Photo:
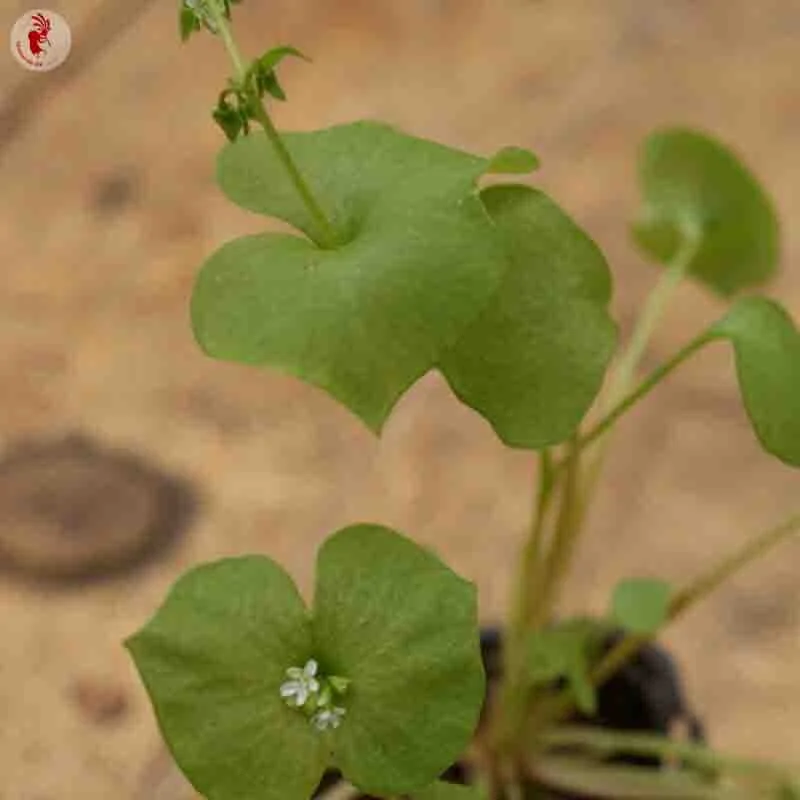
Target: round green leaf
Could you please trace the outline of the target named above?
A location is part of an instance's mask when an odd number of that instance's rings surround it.
[[[458,398],[484,416],[507,445],[525,448],[541,448],[566,439],[576,428],[599,390],[616,342],[616,328],[607,310],[612,286],[606,261],[595,243],[544,193],[519,184],[490,187],[480,195],[504,243],[511,265],[490,305],[464,332],[454,347],[440,358],[439,366]]]
[[[711,337],[729,339],[734,349],[737,373],[745,408],[758,438],[765,449],[789,465],[800,466],[800,333],[789,315],[778,303],[761,297],[748,297],[737,301],[725,316],[710,329]]]
[[[665,582],[653,579],[627,579],[619,583],[615,588],[612,599],[612,616],[615,621],[630,632],[641,634],[652,634],[662,627],[668,618],[672,592],[670,586]]]
[[[779,247],[778,223],[771,202],[754,177],[730,150],[714,139],[695,131],[676,129],[657,132],[645,141],[640,160],[640,181],[644,204],[640,217],[634,228],[634,236],[645,252],[662,264],[672,263],[686,243],[685,236],[699,234],[699,245],[689,265],[689,271],[720,294],[729,295],[744,288],[764,283],[775,272]]]
[[[341,237],[336,248],[322,249],[306,239],[287,237],[249,237],[226,245],[202,267],[191,302],[195,336],[208,354],[222,359],[275,366],[327,390],[377,432],[404,391],[435,364],[441,351],[453,344],[490,299],[506,267],[506,256],[476,191],[476,181],[487,168],[486,160],[403,134],[377,123],[358,123],[316,132],[285,135],[285,143]],[[265,137],[257,133],[228,146],[220,155],[218,175],[222,188],[234,201],[248,209],[281,218],[313,238],[317,227]]]
[[[303,665],[313,652],[310,619],[292,580],[272,561],[262,556],[223,560],[194,569],[179,580],[153,619],[127,643],[153,704],[163,735],[180,767],[198,791],[209,800],[307,800],[318,783],[330,756],[323,739],[303,715],[288,707],[278,693],[288,667]]]
[[[485,681],[479,645],[475,586],[457,576],[435,556],[400,535],[380,526],[360,525],[344,529],[327,540],[319,552],[314,610],[315,649],[324,672],[349,678],[344,722],[332,735],[334,762],[347,779],[363,791],[380,796],[413,792],[433,782],[452,763],[462,755],[476,727],[484,696]]]

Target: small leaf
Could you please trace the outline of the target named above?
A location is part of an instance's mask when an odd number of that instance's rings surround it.
[[[414,792],[412,795],[413,800],[485,800],[485,794],[475,787],[459,785],[438,781],[427,788]]]
[[[686,244],[685,237],[696,232],[700,237],[699,246],[689,265],[689,271],[719,293],[726,296],[745,288],[762,284],[772,276],[776,268],[779,246],[778,224],[772,204],[757,181],[735,155],[716,140],[695,131],[678,129],[661,131],[650,136],[645,142],[640,161],[640,182],[644,200],[643,210],[634,228],[635,237],[645,252],[661,263],[670,264]]]
[[[668,619],[672,590],[668,583],[652,579],[629,579],[620,582],[614,590],[612,602],[612,616],[615,621],[632,633],[645,634],[654,634]]]
[[[324,741],[300,712],[287,706],[278,693],[288,667],[304,664],[313,651],[310,619],[293,582],[278,566],[264,556],[224,560],[194,569],[179,580],[153,619],[127,642],[156,711],[161,730],[179,766],[200,793],[215,800],[238,800],[257,796],[262,800],[305,800],[313,793],[329,759]]]
[[[285,93],[277,78],[275,70],[279,63],[288,56],[293,56],[310,61],[305,55],[295,48],[290,46],[280,46],[270,50],[254,61],[248,71],[249,78],[254,81],[257,94],[261,98],[266,92],[279,101],[286,101]]]
[[[745,407],[756,434],[764,449],[791,466],[800,466],[800,333],[789,315],[779,304],[762,297],[747,297],[736,302],[725,316],[711,328],[710,336],[729,339],[734,349],[738,378]]]
[[[379,432],[394,405],[412,384],[435,365],[442,351],[453,344],[487,303],[507,266],[506,255],[476,191],[476,182],[486,168],[485,160],[372,123],[357,123],[311,133],[287,134],[285,143],[338,233],[338,243],[324,249],[303,237],[250,236],[227,244],[209,259],[198,276],[192,299],[192,320],[197,340],[209,355],[233,361],[278,367],[324,389]],[[231,199],[250,210],[279,217],[317,240],[321,232],[264,135],[257,133],[226,147],[219,160],[219,182]]]
[[[226,102],[220,104],[212,113],[212,117],[222,130],[229,141],[235,141],[244,127],[241,112]]]
[[[458,398],[485,417],[505,443],[514,447],[541,448],[564,440],[574,431],[599,390],[616,343],[616,328],[608,312],[612,284],[605,258],[590,238],[542,192],[522,185],[501,185],[486,189],[480,194],[503,242],[511,264],[496,295],[481,315],[467,328],[454,347],[440,358],[440,368]]]
[[[179,16],[179,29],[182,42],[186,42],[194,32],[200,30],[201,24],[195,11],[182,2],[180,9]]]
[[[287,97],[274,72],[270,72],[262,76],[260,86],[260,93],[267,93],[274,98],[280,101],[286,101]]]
[[[508,174],[526,174],[532,172],[540,166],[540,162],[537,156],[530,150],[515,146],[508,146],[497,152],[490,160],[487,169],[487,173]]]
[[[315,645],[325,671],[349,679],[346,720],[332,735],[334,762],[348,780],[366,793],[380,795],[412,793],[429,784],[462,755],[476,727],[484,696],[485,682],[480,652],[475,589],[430,553],[400,535],[380,526],[360,525],[344,529],[327,540],[319,552],[314,610]]]
[[[294,56],[309,62],[312,60],[297,49],[291,46],[278,46],[269,50],[257,59],[257,63],[260,69],[263,73],[267,73],[271,72],[279,65],[282,60],[288,56]]]
[[[596,691],[589,678],[589,665],[595,655],[602,637],[603,626],[594,620],[572,619],[553,627],[534,632],[529,636],[527,646],[526,674],[532,686],[545,686],[563,678],[568,682],[579,709],[587,715],[593,715],[597,708]]]

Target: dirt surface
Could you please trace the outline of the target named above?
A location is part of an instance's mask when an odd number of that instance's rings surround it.
[[[186,314],[192,278],[203,257],[228,237],[258,229],[262,222],[229,204],[213,185],[213,157],[221,141],[206,114],[228,68],[218,47],[205,36],[179,48],[172,3],[155,3],[114,42],[82,36],[98,1],[51,2],[73,25],[76,51],[86,62],[69,79],[36,75],[22,94],[41,92],[13,137],[8,115],[0,125],[0,438],[9,447],[21,438],[84,432],[196,484],[203,504],[182,545],[155,565],[99,584],[47,589],[6,576],[0,578],[0,791],[1,800],[179,800],[180,789],[160,786],[159,737],[144,694],[120,642],[152,612],[175,577],[187,566],[226,554],[263,551],[282,561],[307,591],[316,548],[326,533],[354,520],[382,520],[437,548],[457,570],[479,583],[485,619],[499,617],[528,515],[531,457],[502,449],[481,419],[458,405],[438,378],[423,379],[400,403],[380,442],[324,394],[278,374],[210,361],[193,344]],[[413,132],[485,153],[512,142],[534,148],[545,164],[536,178],[593,234],[609,256],[616,276],[616,307],[624,328],[656,275],[627,242],[626,226],[636,204],[634,157],[642,136],[661,124],[691,124],[716,132],[735,145],[768,185],[784,220],[784,276],[770,289],[800,316],[800,197],[797,166],[800,135],[800,5],[794,0],[543,2],[520,0],[248,0],[236,15],[246,48],[289,41],[314,57],[314,64],[287,63],[283,77],[291,102],[275,110],[280,127],[306,129],[362,117],[381,118]],[[781,519],[796,505],[800,479],[759,451],[737,401],[730,356],[719,346],[701,356],[623,423],[566,606],[601,611],[615,579],[634,572],[678,579],[702,569],[717,552]],[[750,570],[668,635],[686,672],[690,695],[720,747],[739,753],[800,761],[800,545],[795,543]],[[667,355],[721,310],[718,301],[698,287],[685,286],[654,342],[650,362]],[[28,76],[6,56],[0,63],[0,99]],[[2,0],[0,28],[7,30],[27,2]]]

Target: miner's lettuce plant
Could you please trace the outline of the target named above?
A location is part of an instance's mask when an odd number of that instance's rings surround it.
[[[774,275],[778,258],[778,226],[772,204],[748,170],[719,141],[690,130],[661,130],[645,141],[640,168],[643,208],[632,230],[637,243],[664,271],[630,339],[621,347],[609,311],[611,280],[606,260],[594,241],[544,192],[513,178],[536,170],[537,156],[513,145],[485,158],[368,121],[311,132],[278,134],[266,104],[287,97],[276,73],[283,58],[304,56],[293,47],[277,47],[247,64],[231,35],[231,0],[182,0],[179,25],[184,39],[205,28],[224,42],[234,73],[220,95],[212,115],[229,141],[218,159],[218,184],[241,208],[287,222],[293,232],[249,235],[224,244],[200,269],[191,300],[192,325],[199,344],[211,357],[282,370],[324,390],[378,434],[403,393],[431,369],[441,372],[457,399],[485,418],[505,445],[538,453],[538,488],[505,633],[503,677],[487,702],[475,588],[401,533],[370,523],[334,532],[319,550],[313,604],[307,607],[290,577],[265,555],[227,559],[198,567],[180,578],[153,619],[128,642],[170,749],[192,784],[209,800],[306,800],[327,770],[337,768],[348,782],[338,796],[412,797],[421,800],[522,797],[522,781],[545,774],[600,797],[723,797],[732,784],[763,797],[798,797],[797,785],[784,768],[723,757],[699,745],[568,725],[576,708],[590,716],[596,709],[596,689],[669,623],[749,562],[799,530],[797,513],[682,587],[635,577],[614,588],[606,620],[558,619],[558,603],[615,422],[685,361],[716,341],[731,345],[745,411],[764,450],[792,467],[800,466],[800,331],[778,302],[752,292]],[[727,303],[727,310],[648,376],[637,378],[639,362],[674,287],[687,278],[700,281]],[[608,764],[602,759],[615,752],[678,758],[670,772]],[[451,785],[438,777],[472,747],[478,777],[474,788]],[[598,649],[598,637],[612,628],[627,632],[610,651]]]

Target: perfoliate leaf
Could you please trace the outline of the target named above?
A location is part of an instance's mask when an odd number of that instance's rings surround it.
[[[458,785],[439,781],[426,788],[412,793],[412,800],[484,800],[485,796],[481,791],[474,787]]]
[[[669,584],[660,580],[648,579],[628,579],[620,582],[614,590],[612,601],[612,616],[615,622],[632,633],[645,634],[654,634],[668,619],[672,591]]]
[[[379,431],[398,398],[436,363],[442,351],[454,343],[492,296],[507,266],[506,255],[474,185],[487,166],[486,160],[406,135],[380,124],[358,123],[316,132],[286,135],[283,140],[340,236],[336,245],[325,249],[302,237],[262,235],[229,242],[209,259],[200,272],[192,298],[192,319],[196,338],[209,355],[228,360],[280,368],[330,392],[374,430]],[[257,133],[228,146],[220,156],[218,177],[223,190],[242,207],[283,219],[317,241],[322,234],[265,137]]]
[[[616,328],[608,312],[611,288],[609,271],[603,255],[589,237],[542,192],[522,185],[502,185],[485,189],[480,195],[503,241],[511,265],[491,303],[461,336],[455,346],[440,358],[439,366],[458,398],[487,418],[503,442],[513,447],[540,448],[564,440],[574,431],[598,392],[616,343]]]
[[[734,349],[737,374],[745,408],[758,438],[765,450],[792,466],[800,466],[800,333],[789,315],[779,304],[762,297],[747,297],[736,302],[724,317],[710,329],[711,337],[729,339]]]
[[[313,652],[310,618],[291,579],[273,561],[259,556],[224,560],[194,569],[179,580],[153,619],[127,643],[155,708],[161,730],[179,766],[200,793],[213,800],[306,800],[317,785],[329,758],[326,744],[301,713],[288,707],[278,693],[288,667],[304,664]]]
[[[319,552],[314,610],[315,647],[324,670],[350,679],[345,722],[332,734],[334,763],[349,781],[366,793],[380,796],[413,793],[431,783],[464,752],[476,726],[484,697],[485,681],[480,651],[475,589],[427,551],[394,532],[378,526],[360,525],[342,530],[327,540]]]
[[[490,159],[487,172],[502,174],[526,174],[538,168],[540,164],[538,157],[531,150],[515,146],[509,146],[500,150]]]
[[[644,250],[657,261],[667,264],[673,262],[686,244],[686,235],[700,234],[699,245],[689,265],[689,272],[724,296],[743,289],[764,283],[775,272],[779,247],[778,225],[772,203],[753,176],[728,149],[714,139],[695,131],[678,129],[658,132],[645,141],[640,161],[640,180],[644,205],[634,229],[635,238]]]

